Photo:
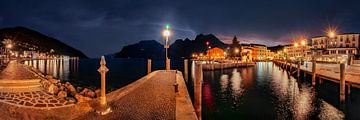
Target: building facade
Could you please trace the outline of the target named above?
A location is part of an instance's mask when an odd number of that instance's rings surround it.
[[[284,56],[292,60],[297,60],[301,59],[302,60],[306,60],[311,59],[311,46],[307,45],[292,45],[284,47],[283,56]]]
[[[359,38],[360,34],[358,33],[345,33],[347,34],[343,34],[337,35],[331,38],[331,37],[324,36],[316,37],[312,38],[312,46],[313,46],[312,50],[312,54],[318,62],[319,61],[340,62],[346,61],[347,60],[349,55],[354,55],[359,54]]]

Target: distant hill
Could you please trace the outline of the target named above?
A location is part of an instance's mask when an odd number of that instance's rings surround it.
[[[115,53],[115,57],[120,58],[145,58],[158,59],[162,59],[165,55],[164,50],[164,46],[158,42],[154,40],[144,40],[134,44],[123,47],[121,51],[117,53]]]
[[[195,37],[195,40],[190,40],[187,38],[184,40],[180,39],[175,41],[169,48],[170,58],[190,58],[193,53],[206,53],[206,52],[209,48],[208,49],[209,46],[213,48],[216,47],[223,48],[221,49],[225,49],[229,46],[228,45],[224,43],[215,36],[216,35],[210,34],[206,35],[200,34]],[[206,43],[208,42],[209,44],[207,45]]]
[[[212,48],[217,47],[224,49],[225,49],[229,46],[228,45],[219,40],[215,35],[210,34],[206,35],[201,34],[196,36],[195,40],[191,40],[187,38],[183,40],[181,39],[176,40],[173,44],[170,45],[169,51],[169,55],[170,59],[190,58],[193,52],[194,53],[200,53],[200,52],[204,53],[208,50],[207,41]],[[164,49],[163,45],[158,42],[154,40],[149,40],[145,41],[142,41],[138,43],[131,45],[125,46],[120,52],[116,53],[115,52],[115,57],[122,58],[144,58],[159,59],[163,59],[164,57]]]
[[[41,52],[46,53],[50,53],[48,52],[53,51],[52,54],[63,55],[64,55],[83,58],[87,58],[87,56],[80,51],[68,45],[67,45],[60,41],[54,38],[44,35],[39,32],[23,27],[16,27],[12,28],[6,28],[0,29],[0,41],[2,41],[5,39],[11,39],[14,44],[15,42],[14,48],[12,49],[19,50],[32,50]]]
[[[273,52],[283,51],[286,46],[290,46],[288,45],[279,45],[275,46],[269,47],[266,48]]]

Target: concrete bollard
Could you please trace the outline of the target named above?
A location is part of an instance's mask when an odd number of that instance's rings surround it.
[[[316,84],[316,71],[317,73],[316,68],[316,62],[317,61],[313,60],[312,67],[312,86],[315,86]]]
[[[151,64],[152,66],[151,61],[152,63],[151,59],[148,59],[147,62],[147,73],[150,74],[151,72]]]
[[[201,113],[202,109],[201,107],[202,105],[202,83],[203,77],[202,64],[196,64],[195,73],[194,90],[194,100],[195,98],[194,105],[196,114],[198,118],[198,120],[201,120],[202,118],[202,111]]]
[[[106,67],[106,63],[105,58],[106,57],[102,56],[100,62],[100,69],[99,67],[98,71],[101,75],[101,92],[100,101],[101,109],[97,112],[100,113],[102,115],[104,115],[112,111],[111,110],[107,105],[106,96],[106,73],[110,70]]]
[[[185,59],[184,62],[184,78],[187,83],[188,80],[188,59]]]
[[[170,59],[167,59],[166,62],[166,70],[169,71],[170,69]]]
[[[345,78],[345,65],[346,64],[342,63],[340,65],[340,101],[342,104],[345,100],[345,83],[346,85]]]

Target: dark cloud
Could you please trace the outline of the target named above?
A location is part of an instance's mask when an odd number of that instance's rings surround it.
[[[227,43],[235,34],[243,42],[253,42],[273,45],[291,42],[293,38],[299,35],[305,35],[310,36],[322,34],[324,29],[330,25],[337,25],[341,32],[360,32],[360,11],[359,2],[354,0],[278,0],[230,0],[226,1],[218,0],[197,1],[189,0],[176,1],[166,0],[161,1],[141,0],[125,0],[101,1],[73,0],[51,1],[47,0],[29,1],[8,0],[6,1],[0,1],[0,27],[25,26],[39,31],[48,35],[59,39],[68,44],[81,50],[91,57],[97,57],[104,54],[112,53],[118,51],[125,45],[135,43],[140,40],[153,39],[158,40],[162,43],[161,31],[165,23],[170,23],[174,31],[174,35],[171,39],[186,38],[194,38],[196,34],[203,33],[214,33]]]

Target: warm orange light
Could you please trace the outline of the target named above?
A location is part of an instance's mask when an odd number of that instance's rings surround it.
[[[239,49],[237,47],[235,50],[235,53],[239,53]]]
[[[297,48],[298,47],[298,43],[294,43],[294,47]]]
[[[307,40],[302,40],[301,43],[302,46],[305,46],[307,44],[306,41]]]
[[[170,31],[166,29],[167,30],[164,30],[163,34],[165,37],[169,37],[171,35]]]
[[[330,26],[326,31],[327,34],[329,38],[335,38],[337,33],[337,28],[335,27]]]
[[[12,44],[8,44],[7,46],[6,44],[6,48],[11,49],[12,48]]]

